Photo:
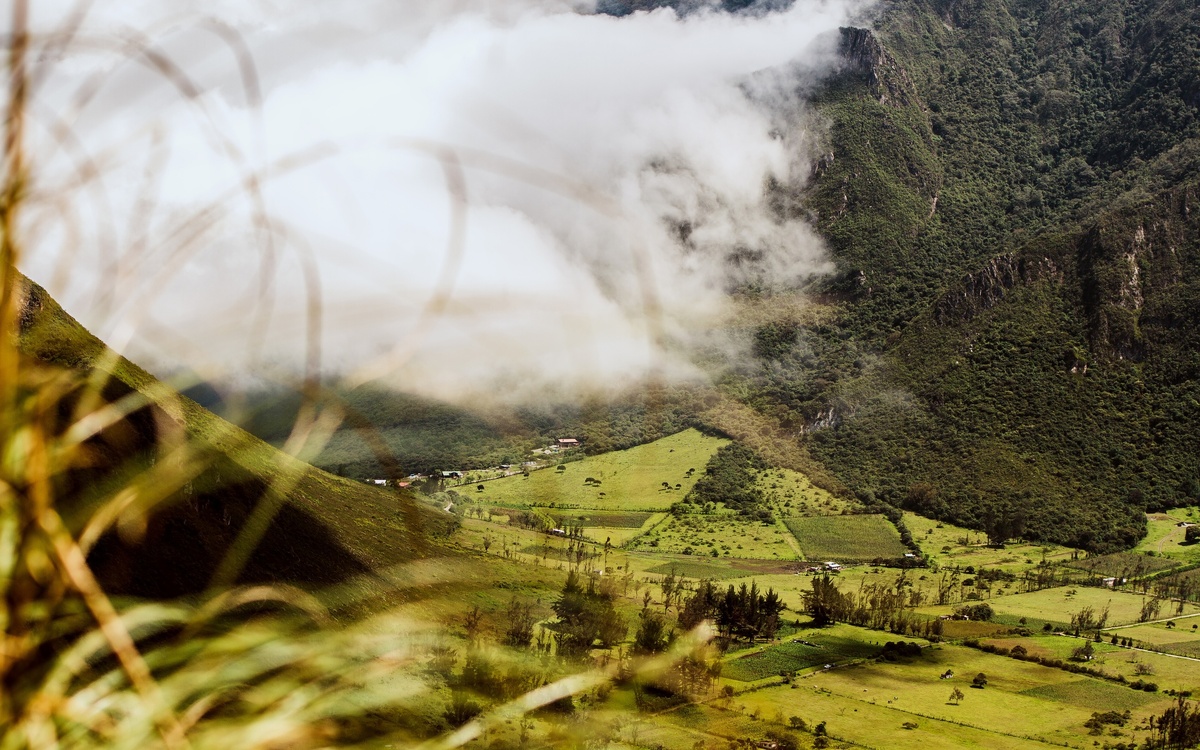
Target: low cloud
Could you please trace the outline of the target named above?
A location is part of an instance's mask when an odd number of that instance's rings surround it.
[[[379,374],[400,387],[441,397],[515,389],[544,380],[585,386],[637,378],[652,370],[674,377],[694,376],[687,352],[725,316],[729,290],[750,282],[792,287],[829,270],[821,242],[805,223],[772,215],[765,202],[767,183],[802,187],[815,128],[802,98],[806,87],[833,64],[832,33],[855,9],[847,4],[799,2],[784,11],[747,15],[662,9],[616,18],[567,2],[384,3],[306,4],[300,13],[274,3],[229,3],[210,11],[227,21],[256,62],[262,106],[252,107],[230,49],[196,19],[170,19],[170,3],[148,1],[113,16],[89,15],[84,35],[110,38],[128,23],[143,30],[202,93],[184,102],[175,83],[113,51],[72,44],[39,90],[38,110],[71,120],[78,148],[56,145],[49,126],[33,132],[35,154],[43,155],[25,268],[95,332],[155,366],[239,375],[263,366],[294,372],[304,361],[314,311],[319,312],[321,361],[325,372]],[[269,164],[263,199],[276,233],[270,254],[247,192],[216,200],[252,168]],[[77,115],[70,107],[78,81],[103,64],[108,72],[94,97]],[[62,191],[75,176],[85,150],[101,172],[98,186]],[[216,210],[199,223],[188,217],[215,200]],[[314,157],[301,166],[286,163],[297,153]],[[71,207],[54,207],[64,193]]]

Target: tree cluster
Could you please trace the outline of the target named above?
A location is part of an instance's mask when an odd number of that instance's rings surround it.
[[[1183,696],[1179,696],[1175,705],[1165,711],[1161,717],[1152,717],[1150,722],[1154,733],[1147,741],[1146,748],[1169,750],[1192,748],[1200,744],[1200,704],[1188,701]]]
[[[705,469],[704,475],[700,478],[685,498],[685,502],[702,507],[709,503],[723,503],[745,515],[750,515],[759,510],[764,501],[764,496],[756,485],[756,471],[766,468],[761,458],[750,449],[736,443],[732,443],[721,448],[713,455]]]
[[[690,629],[707,619],[714,622],[724,644],[737,640],[752,642],[760,638],[771,639],[779,628],[780,622],[779,616],[786,608],[776,592],[769,588],[764,594],[753,581],[748,587],[744,582],[737,590],[732,584],[723,593],[710,581],[701,581],[694,595],[688,599],[679,613],[678,621],[681,628]]]
[[[551,627],[555,634],[558,655],[574,659],[585,656],[596,643],[605,648],[613,646],[624,638],[627,628],[623,619],[613,606],[616,592],[607,586],[597,586],[596,578],[589,578],[585,586],[581,584],[579,575],[573,569],[568,575],[560,596],[551,606],[558,619]]]

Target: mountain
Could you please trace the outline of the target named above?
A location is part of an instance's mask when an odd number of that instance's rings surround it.
[[[819,290],[834,314],[831,323],[797,331],[763,357],[763,368],[744,379],[767,409],[783,409],[803,422],[803,441],[823,464],[855,492],[977,528],[1016,525],[1028,537],[1100,550],[1126,547],[1145,533],[1144,512],[1180,505],[1200,498],[1200,460],[1194,437],[1200,427],[1200,304],[1200,7],[1177,0],[1139,2],[960,0],[900,0],[883,4],[873,27],[842,30],[843,69],[823,85],[816,102],[831,124],[809,191],[781,205],[815,220],[836,259],[838,273]]]
[[[93,546],[88,559],[108,592],[158,597],[183,595],[204,589],[234,546],[250,553],[236,581],[245,582],[280,581],[327,585],[439,551],[439,541],[453,526],[451,518],[403,493],[382,490],[320,471],[276,449],[176,393],[136,365],[114,353],[66,313],[40,286],[24,283],[20,341],[25,370],[71,383],[57,407],[64,417],[90,395],[99,394],[99,404],[130,411],[86,441],[54,487],[68,523],[78,532],[103,515],[101,508],[131,508],[148,498],[159,501],[142,524],[138,514],[117,512],[111,528]]]

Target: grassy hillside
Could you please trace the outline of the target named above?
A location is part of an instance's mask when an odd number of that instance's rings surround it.
[[[241,546],[251,554],[240,581],[277,580],[328,584],[429,553],[450,527],[449,518],[400,494],[376,489],[322,472],[277,450],[177,394],[132,363],[114,354],[66,313],[42,288],[30,283],[22,318],[21,349],[33,366],[51,364],[102,382],[102,400],[112,403],[142,395],[153,405],[141,407],[91,441],[92,461],[60,479],[59,493],[74,524],[84,524],[94,511],[128,488],[154,498],[156,476],[166,487],[166,496],[140,537],[109,533],[94,548],[91,561],[109,590],[151,596],[175,595],[204,587],[246,527],[263,526],[259,531],[242,537]],[[158,464],[169,459],[168,450],[182,446],[196,458],[197,468],[174,488],[170,474],[155,474]]]
[[[578,508],[644,511],[664,511],[687,495],[700,476],[713,453],[729,441],[704,435],[693,428],[674,435],[629,449],[590,457],[564,464],[561,470],[545,469],[484,483],[482,492],[473,486],[462,489],[473,501],[515,507],[531,505],[562,510]]]

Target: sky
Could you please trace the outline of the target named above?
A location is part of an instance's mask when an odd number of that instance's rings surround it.
[[[596,14],[587,2],[461,0],[457,2],[210,2],[196,15],[167,0],[83,3],[55,0],[34,4],[35,76],[28,140],[34,177],[25,214],[24,269],[95,333],[123,352],[162,373],[186,368],[208,378],[285,377],[310,368],[357,383],[378,379],[409,391],[450,399],[484,395],[530,398],[545,386],[613,387],[653,374],[674,378],[702,377],[690,356],[729,315],[729,291],[747,283],[794,288],[831,270],[822,242],[805,222],[773,216],[765,202],[768,181],[802,190],[823,133],[803,97],[835,64],[835,30],[861,15],[862,5],[802,0],[783,11],[745,15],[664,9],[618,17]],[[79,21],[69,39],[61,33],[72,18]]]

